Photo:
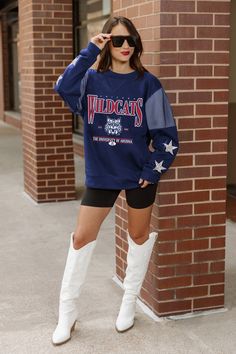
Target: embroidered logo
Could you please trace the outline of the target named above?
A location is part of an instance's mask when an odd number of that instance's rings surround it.
[[[121,123],[121,119],[112,119],[108,117],[107,116],[107,121],[104,128],[107,134],[109,135],[113,135],[117,136],[121,134],[122,128]]]

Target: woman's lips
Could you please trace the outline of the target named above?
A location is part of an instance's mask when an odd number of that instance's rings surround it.
[[[130,54],[130,52],[128,51],[124,51],[122,52],[121,53],[121,54],[126,56]]]

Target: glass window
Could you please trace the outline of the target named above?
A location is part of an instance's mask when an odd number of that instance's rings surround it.
[[[85,1],[79,0],[73,0],[73,26],[74,34],[73,32],[74,44],[74,58],[78,55],[81,49],[86,47],[90,38],[96,34],[100,33],[104,24],[110,15],[111,11],[111,0],[89,0]],[[78,115],[74,115],[73,120],[73,132],[80,135],[83,135],[83,122],[82,118]]]

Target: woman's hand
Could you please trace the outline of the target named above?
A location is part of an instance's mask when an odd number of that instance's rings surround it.
[[[144,180],[140,178],[139,183],[141,188],[145,188],[150,184],[152,183],[146,180]]]
[[[101,33],[97,35],[93,37],[92,37],[90,41],[93,43],[102,50],[108,41],[110,41],[111,37],[111,33],[109,34],[105,33]]]

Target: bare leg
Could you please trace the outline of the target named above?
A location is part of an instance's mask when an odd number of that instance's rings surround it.
[[[132,208],[128,206],[128,230],[131,238],[138,244],[142,244],[148,239],[149,235],[151,217],[152,209],[153,205],[150,206],[146,208],[140,209],[138,209]]]
[[[81,205],[79,211],[76,228],[74,234],[74,249],[78,249],[82,247],[88,243],[96,239],[102,223],[111,210],[111,208],[92,207],[83,205]]]
[[[138,297],[148,268],[149,262],[155,242],[157,234],[155,231],[149,234],[152,206],[141,209],[128,208],[128,236],[127,234],[128,244],[127,263],[126,274],[123,282],[124,290],[125,290],[116,324],[116,330],[119,332],[124,332],[132,328],[134,324],[137,297]]]

